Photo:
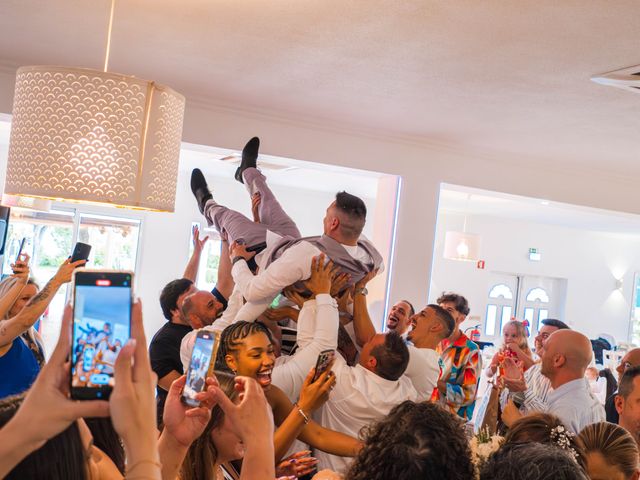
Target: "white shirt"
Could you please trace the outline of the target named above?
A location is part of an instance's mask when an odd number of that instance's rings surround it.
[[[297,401],[303,383],[310,370],[315,366],[319,353],[325,350],[337,348],[337,335],[339,319],[337,304],[329,294],[319,294],[315,300],[306,301],[298,317],[298,339],[303,333],[305,340],[298,341],[298,348],[293,356],[281,356],[276,359],[272,375],[272,383],[281,389],[289,398],[293,402]],[[311,335],[304,334],[311,329]]]
[[[594,423],[604,422],[606,418],[604,409],[602,405],[599,401],[590,391],[588,383],[585,378],[581,378],[565,383],[549,393],[547,400],[547,412],[556,415],[572,433],[577,435],[587,426]]]
[[[409,378],[420,397],[420,401],[430,401],[433,391],[437,386],[437,382],[440,374],[439,355],[434,349],[424,348],[419,348],[412,345],[407,345],[409,350],[410,356],[408,365],[404,375]]]
[[[336,355],[336,360],[333,370],[336,375],[336,385],[328,400],[320,410],[320,424],[324,427],[358,438],[361,429],[385,417],[393,407],[406,400],[419,401],[420,397],[408,377],[403,376],[397,381],[386,380],[361,366],[349,367],[340,355]],[[317,450],[314,455],[319,460],[318,470],[325,468],[341,473],[345,473],[352,459],[336,456]]]
[[[237,287],[234,288],[227,302],[227,307],[220,318],[216,319],[211,325],[187,333],[183,338],[181,342],[180,353],[180,357],[183,367],[183,371],[187,372],[191,357],[195,340],[199,331],[216,332],[222,332],[225,328],[233,323],[236,316],[243,304],[243,300],[242,295]]]
[[[308,279],[311,274],[311,263],[313,257],[318,255],[322,252],[314,245],[306,241],[302,241],[285,250],[281,256],[266,268],[267,260],[270,256],[270,245],[267,251],[263,252],[258,263],[260,270],[257,275],[253,275],[245,261],[237,261],[232,268],[232,275],[235,282],[247,302],[240,310],[237,315],[236,320],[254,321],[271,303],[276,296],[286,287],[300,280]],[[357,246],[342,245],[352,257],[366,263],[371,260],[365,250]]]

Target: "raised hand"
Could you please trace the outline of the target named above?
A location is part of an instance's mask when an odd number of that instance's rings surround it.
[[[312,368],[306,378],[300,391],[298,405],[305,413],[309,414],[317,409],[321,406],[328,400],[330,392],[334,388],[336,381],[335,375],[331,370],[334,361],[332,361],[326,371],[321,374],[314,383],[312,380],[315,373],[315,368]]]
[[[345,289],[349,282],[351,278],[350,274],[344,273],[337,273],[333,279],[332,282],[330,295],[335,298],[341,293],[344,293]]]
[[[314,297],[320,294],[330,294],[333,280],[336,268],[331,260],[325,264],[325,255],[322,253],[312,259],[311,271],[311,275],[309,279],[305,281],[305,285],[311,292]]]
[[[71,281],[72,275],[75,269],[82,266],[86,265],[86,260],[79,260],[75,262],[71,263],[70,259],[66,259],[61,265],[56,273],[53,278],[57,281],[61,283],[67,283]]]
[[[205,245],[209,239],[208,235],[206,235],[200,240],[200,231],[198,225],[194,225],[192,229],[193,243],[194,251],[201,253],[203,250]]]
[[[282,477],[289,477],[298,478],[309,474],[313,472],[318,461],[315,457],[310,457],[311,451],[309,450],[303,450],[305,451],[296,452],[285,459],[276,466],[276,475]]]
[[[261,203],[261,196],[260,192],[256,192],[252,195],[251,200],[251,206],[252,214],[254,222],[259,223],[260,223],[259,211],[259,207]]]
[[[366,286],[369,282],[370,281],[377,276],[379,269],[376,269],[369,272],[361,279],[357,282],[356,281],[355,288],[358,289],[365,288]]]
[[[269,308],[263,313],[267,320],[276,322],[281,321],[286,319],[290,319],[297,322],[299,314],[299,310],[293,307],[289,306],[282,306],[284,307],[273,308]]]
[[[256,255],[256,252],[248,252],[245,245],[242,243],[237,242],[239,241],[234,241],[229,248],[230,254],[230,258],[232,261],[236,258],[239,257],[243,258],[248,261]]]
[[[194,397],[201,403],[199,407],[191,407],[183,403],[180,398],[186,382],[186,375],[183,375],[173,382],[167,395],[163,413],[163,422],[165,427],[165,431],[169,434],[181,445],[187,448],[203,433],[208,423],[211,416],[211,411],[216,402],[215,399],[214,386],[218,386],[217,379],[209,377],[206,380],[207,389],[199,393]]]
[[[114,371],[115,375],[115,384],[109,402],[113,426],[122,439],[128,458],[133,465],[138,460],[157,460],[157,444],[155,389],[158,377],[151,370],[142,318],[142,307],[139,300],[132,307],[131,330],[131,338],[120,351],[115,363]]]
[[[30,256],[26,253],[21,253],[20,257],[15,263],[10,265],[13,273],[13,277],[24,283],[28,282],[30,271],[29,264]]]

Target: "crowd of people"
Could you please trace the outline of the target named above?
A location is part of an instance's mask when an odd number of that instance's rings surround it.
[[[481,348],[460,330],[472,307],[461,293],[445,293],[433,304],[415,306],[403,298],[390,308],[383,333],[377,332],[367,307],[367,284],[385,268],[380,254],[362,234],[367,208],[360,198],[341,191],[327,209],[322,225],[322,235],[304,238],[278,202],[257,167],[259,140],[253,137],[245,146],[236,177],[248,190],[254,213],[252,220],[216,201],[200,170],[192,171],[191,186],[198,208],[223,239],[216,287],[210,292],[194,286],[206,238],[194,231],[194,250],[182,276],[166,284],[158,299],[166,322],[147,344],[139,301],[132,306],[131,339],[115,339],[109,323],[86,327],[79,345],[71,353],[72,307],[66,306],[58,343],[47,362],[34,325],[60,286],[70,281],[73,270],[84,263],[67,261],[41,290],[29,280],[29,258],[23,254],[13,266],[13,275],[0,284],[0,477],[13,479],[96,479],[273,480],[277,478],[326,480],[493,479],[638,479],[640,430],[640,349],[629,350],[619,366],[617,379],[593,370],[593,352],[589,339],[560,320],[546,319],[530,345],[526,330],[517,319],[504,325],[502,346],[484,367]],[[74,401],[69,398],[71,361],[81,370],[114,373],[115,383],[109,400]],[[193,345],[203,330],[216,338],[212,356]],[[327,369],[315,370],[319,356],[335,351]],[[180,400],[186,384],[199,404],[193,407]],[[481,376],[491,382],[484,396],[478,396]]]

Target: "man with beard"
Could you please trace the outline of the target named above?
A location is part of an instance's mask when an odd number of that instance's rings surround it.
[[[394,331],[404,338],[407,338],[407,333],[411,324],[411,318],[415,313],[413,306],[408,300],[401,300],[392,307],[388,315],[386,325],[386,329],[390,331]]]

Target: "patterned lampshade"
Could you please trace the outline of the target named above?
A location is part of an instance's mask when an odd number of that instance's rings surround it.
[[[79,202],[91,202],[129,208],[174,212],[176,185],[185,102],[184,97],[169,88],[130,76],[88,69],[48,66],[31,66],[18,69],[16,82],[5,189],[6,194]]]

